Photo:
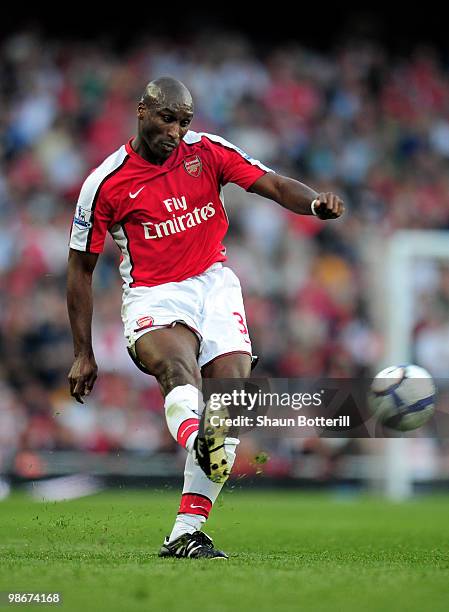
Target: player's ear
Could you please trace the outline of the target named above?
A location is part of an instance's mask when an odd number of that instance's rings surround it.
[[[137,115],[138,119],[143,119],[146,108],[145,104],[142,101],[138,103],[137,111]]]

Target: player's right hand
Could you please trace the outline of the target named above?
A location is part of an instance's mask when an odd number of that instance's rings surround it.
[[[331,192],[324,193],[319,193],[316,199],[312,203],[312,213],[322,220],[333,219],[339,218],[345,211],[344,204],[340,197]]]
[[[92,389],[95,383],[97,377],[98,369],[95,359],[93,355],[79,355],[75,360],[68,375],[71,395],[80,403],[84,403],[82,398],[88,395]]]

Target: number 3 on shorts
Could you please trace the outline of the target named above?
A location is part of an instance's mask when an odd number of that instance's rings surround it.
[[[244,335],[248,335],[248,330],[242,315],[238,312],[233,312],[232,314],[237,318],[239,325],[239,331]]]

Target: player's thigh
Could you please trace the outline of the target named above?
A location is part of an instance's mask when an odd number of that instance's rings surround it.
[[[166,393],[179,384],[193,384],[199,388],[201,384],[201,376],[197,361],[199,346],[199,341],[196,335],[184,325],[176,324],[175,326],[157,329],[150,331],[139,337],[135,344],[135,350],[137,358],[150,374],[156,377]]]
[[[203,378],[219,378],[223,379],[230,378],[249,378],[251,371],[251,356],[246,353],[239,353],[237,352],[232,354],[219,356],[214,360],[203,367],[201,371]]]

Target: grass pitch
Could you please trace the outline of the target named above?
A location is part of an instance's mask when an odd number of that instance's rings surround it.
[[[18,493],[0,504],[0,591],[62,592],[63,605],[35,604],[27,607],[81,612],[190,611],[326,611],[447,611],[449,607],[449,497],[424,498],[404,504],[394,504],[370,498],[345,499],[326,494],[306,494],[299,492],[225,492],[215,508],[206,530],[231,557],[229,561],[207,561],[159,559],[156,554],[164,536],[169,530],[177,508],[178,495],[170,491],[129,492],[121,490],[70,502],[36,503]],[[0,608],[13,609],[18,605],[5,605]]]

